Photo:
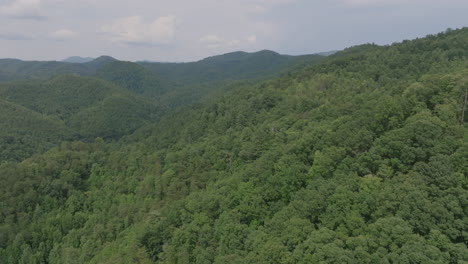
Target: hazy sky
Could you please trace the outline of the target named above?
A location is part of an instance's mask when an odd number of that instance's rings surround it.
[[[60,60],[72,55],[96,57],[105,54],[124,60],[191,61],[217,54],[240,50],[247,51],[269,49],[285,54],[307,54],[338,49],[369,42],[384,44],[424,36],[442,31],[449,27],[454,28],[468,26],[468,0],[169,0],[12,0],[0,0],[0,58],[13,58],[43,60]]]

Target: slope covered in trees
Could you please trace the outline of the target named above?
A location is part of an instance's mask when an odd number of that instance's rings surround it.
[[[141,63],[158,75],[171,80],[177,80],[183,84],[203,83],[208,81],[212,81],[229,79],[234,80],[267,77],[289,70],[293,67],[305,63],[312,64],[319,61],[325,57],[318,55],[290,56],[286,55],[281,55],[272,51],[265,50],[253,53],[241,52],[234,52],[207,58],[196,62],[184,63]]]
[[[110,81],[133,92],[154,98],[158,105],[163,105],[170,109],[181,106],[185,106],[227,91],[234,87],[250,83],[255,83],[285,72],[306,63],[310,65],[319,62],[324,56],[315,55],[293,56],[283,55],[270,51],[266,50],[252,53],[242,52],[236,52],[210,57],[196,62],[182,63],[152,63],[146,62],[134,63],[117,61],[106,65],[99,69],[94,76]]]
[[[2,100],[0,106],[2,117],[0,121],[2,128],[0,135],[4,141],[1,160],[20,160],[33,154],[42,152],[65,140],[87,140],[102,137],[108,139],[115,139],[132,132],[143,125],[154,121],[162,113],[158,107],[146,99],[105,81],[97,79],[70,75],[65,75],[52,78],[45,81],[24,81],[0,84],[0,96]]]
[[[46,79],[54,76],[66,74],[75,74],[84,76],[93,74],[96,70],[105,65],[114,61],[114,58],[107,56],[103,56],[86,63],[73,63],[53,61],[25,61],[14,59],[0,59],[0,81],[9,81],[31,79]]]
[[[308,65],[280,77],[257,84],[239,87],[219,98],[164,116],[158,123],[145,126],[118,141],[108,142],[97,139],[93,143],[67,142],[41,155],[16,163],[3,163],[0,168],[0,263],[463,263],[468,261],[467,184],[466,96],[468,87],[468,28],[383,47],[372,45],[357,46],[335,54],[316,65]]]
[[[43,152],[53,147],[57,143],[63,140],[71,140],[72,131],[65,126],[62,122],[55,120],[17,104],[12,103],[4,100],[0,100],[0,122],[1,126],[0,139],[0,161],[9,160],[21,160],[26,157],[28,157],[35,153]]]

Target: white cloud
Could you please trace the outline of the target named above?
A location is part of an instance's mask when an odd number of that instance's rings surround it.
[[[221,43],[225,41],[221,38],[215,35],[208,35],[199,39],[199,42],[204,43],[212,44],[215,43]]]
[[[70,30],[66,29],[62,29],[50,33],[49,36],[54,39],[59,40],[66,40],[73,39],[77,34],[74,32]]]
[[[225,43],[225,46],[228,47],[236,47],[240,45],[241,43],[242,42],[236,39],[233,40],[229,41]]]
[[[121,18],[116,20],[111,24],[103,26],[101,29],[104,34],[108,35],[110,41],[132,44],[166,45],[172,43],[176,33],[177,26],[182,21],[173,15],[169,15],[160,17],[149,23],[145,23],[142,16],[133,16]]]
[[[256,43],[257,39],[256,35],[252,35],[247,37],[246,38],[247,42],[250,43]]]
[[[204,44],[206,48],[211,49],[216,49],[226,44],[226,41],[222,38],[216,35],[208,35],[201,37],[199,40],[200,43]]]
[[[246,44],[248,45],[256,43],[257,39],[255,35],[251,35],[241,39],[245,40],[243,41],[242,41],[238,39],[233,39],[227,40],[223,38],[216,35],[207,35],[202,37],[198,40],[198,41],[203,44],[204,44],[205,48],[209,49],[228,48],[233,48],[240,47]]]
[[[41,0],[15,0],[6,5],[0,6],[0,15],[13,18],[24,19],[43,20],[47,18],[42,14],[42,4]]]

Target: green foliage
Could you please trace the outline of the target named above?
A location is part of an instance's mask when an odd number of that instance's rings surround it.
[[[164,87],[161,85],[161,81],[153,74],[149,70],[142,66],[135,63],[116,61],[106,65],[98,70],[95,75],[96,77],[107,80],[122,87],[139,94],[143,94],[156,97],[155,96],[162,95]]]
[[[37,152],[43,152],[49,149],[62,140],[71,138],[72,131],[67,128],[64,123],[38,113],[19,105],[2,100],[0,100],[0,124],[2,124],[0,135],[0,160],[20,160],[24,157],[28,157]]]
[[[336,53],[317,65],[309,65],[275,79],[256,84],[240,86],[218,98],[164,115],[154,124],[144,124],[150,114],[137,107],[144,104],[139,97],[109,88],[114,92],[85,107],[54,115],[52,110],[32,100],[27,106],[41,111],[66,124],[69,116],[75,129],[94,134],[108,131],[113,123],[121,122],[132,129],[142,126],[129,136],[130,130],[114,130],[128,135],[115,141],[66,142],[44,153],[19,162],[0,164],[0,262],[5,263],[310,263],[463,263],[468,262],[466,208],[468,203],[466,123],[461,119],[466,91],[466,48],[468,29],[461,29],[389,46],[364,45]],[[20,93],[4,104],[7,110],[17,106]],[[120,113],[120,122],[104,112]],[[119,111],[117,105],[123,105],[131,111]],[[141,122],[133,128],[126,120]],[[224,63],[229,57],[210,59]]]
[[[2,128],[1,136],[2,152],[0,160],[21,160],[34,154],[43,152],[65,140],[79,139],[84,140],[92,140],[97,137],[110,138],[115,139],[132,132],[144,124],[154,121],[160,114],[159,108],[144,98],[131,93],[108,82],[101,80],[70,75],[56,77],[45,81],[25,81],[0,84],[0,96],[5,99],[0,102],[0,107],[2,114],[0,121]]]
[[[0,81],[9,81],[29,79],[46,79],[54,76],[66,74],[89,75],[93,74],[97,69],[115,60],[115,59],[107,56],[103,56],[86,63],[70,63],[54,61],[24,61],[13,59],[0,59]]]

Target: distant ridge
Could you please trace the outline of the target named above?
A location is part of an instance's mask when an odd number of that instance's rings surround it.
[[[94,60],[94,58],[88,57],[72,56],[67,58],[63,60],[62,61],[62,62],[73,63],[86,63]]]
[[[331,50],[333,51],[329,51],[323,52],[315,53],[315,55],[327,56],[332,55],[340,51],[341,50]]]
[[[275,57],[290,56],[288,55],[281,55],[278,53],[273,51],[267,50],[260,50],[262,51],[252,52],[252,53],[241,51],[237,51],[208,57],[201,60],[201,61],[206,62],[217,62],[236,61],[248,59],[259,58],[263,57],[264,58],[269,56],[270,57]]]
[[[86,63],[85,65],[92,67],[97,69],[98,68],[102,66],[106,65],[112,62],[116,61],[118,60],[114,58],[109,56],[104,55]]]

